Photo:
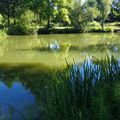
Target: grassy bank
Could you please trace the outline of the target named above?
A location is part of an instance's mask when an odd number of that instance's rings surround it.
[[[119,120],[120,112],[120,66],[119,61],[118,61],[113,57],[111,58],[107,57],[107,58],[100,61],[94,58],[94,60],[90,59],[86,60],[82,66],[77,65],[75,64],[71,67],[70,65],[66,70],[62,71],[62,73],[58,72],[54,75],[52,74],[53,79],[52,77],[51,83],[48,90],[46,92],[44,99],[45,104],[44,105],[45,109],[44,114],[45,120]]]

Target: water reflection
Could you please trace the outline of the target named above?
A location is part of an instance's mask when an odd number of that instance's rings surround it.
[[[12,66],[8,65],[0,65],[0,105],[2,108],[2,116],[5,116],[7,112],[8,108],[8,105],[10,105],[17,111],[14,115],[14,119],[12,120],[21,120],[21,116],[24,112],[25,113],[27,114],[26,110],[26,106],[28,106],[32,112],[26,116],[26,119],[29,118],[29,115],[36,115],[32,117],[40,117],[41,113],[41,109],[42,101],[41,99],[43,99],[41,95],[46,91],[52,76],[50,74],[54,72],[54,70],[42,64],[37,64],[35,65],[16,65]],[[96,73],[96,74],[92,76],[92,83],[93,87],[94,85],[100,78],[101,71],[101,67],[97,64],[96,65],[95,59],[94,57],[90,57],[85,61],[84,65],[80,64],[80,67],[78,67],[79,64],[74,65],[73,68],[72,79],[70,80],[74,80],[74,77],[76,77],[76,72],[78,75],[78,68],[79,70],[79,72],[83,74],[80,76],[82,81],[84,81],[87,73],[88,77],[91,77],[91,73]],[[88,72],[90,73],[86,72],[84,68],[86,68],[90,69],[92,68],[93,69]],[[119,58],[118,60],[118,65],[119,63]],[[20,114],[17,113],[22,113]]]
[[[34,107],[35,103],[35,97],[31,94],[29,90],[26,90],[24,86],[22,86],[22,84],[18,82],[15,82],[11,81],[7,86],[4,82],[0,82],[0,104],[2,112],[2,117],[4,118],[7,114],[9,111],[9,106],[10,106],[14,109],[15,113],[13,119],[14,119],[18,120],[20,116],[18,116],[19,114],[17,113],[21,113],[22,115],[22,111],[24,114],[25,106],[33,105]],[[13,84],[10,83],[13,82]]]
[[[37,109],[32,106],[34,106],[42,104],[40,95],[47,87],[51,78],[50,74],[48,73],[51,73],[54,67],[60,67],[67,63],[65,61],[66,58],[69,63],[73,63],[73,59],[74,59],[76,63],[82,63],[84,59],[85,60],[87,56],[91,56],[93,55],[99,58],[103,57],[104,55],[109,54],[109,55],[113,54],[118,58],[120,58],[120,52],[119,54],[120,46],[120,35],[118,34],[114,35],[106,34],[81,34],[79,35],[49,35],[43,36],[45,35],[37,36],[29,36],[15,37],[17,36],[11,37],[12,36],[6,37],[3,41],[0,37],[0,64],[1,62],[0,69],[0,105],[2,108],[3,113],[3,117],[6,113],[7,109],[7,107],[9,104],[13,106],[17,111],[26,112],[25,106],[31,106],[35,110]],[[58,51],[54,52],[49,49],[48,50],[48,45],[55,39],[59,45],[60,49]],[[18,116],[14,116],[16,120],[18,120]],[[94,63],[91,61],[89,61],[89,65],[90,64]]]
[[[49,68],[46,70],[45,71],[46,67],[41,65],[39,67],[41,66],[43,68],[38,69],[38,64],[37,67],[24,65],[22,66],[7,66],[1,65],[0,68],[0,105],[2,112],[2,117],[3,119],[6,115],[10,114],[9,111],[9,106],[13,107],[15,112],[13,115],[13,120],[21,120],[21,116],[22,118],[23,116],[28,120],[29,117],[38,118],[40,114],[40,108],[39,106],[41,97],[40,96],[40,92],[44,90],[49,81],[50,78],[49,73],[50,73]],[[32,113],[27,113],[30,112]],[[29,111],[28,109],[29,107]]]
[[[100,58],[104,53],[106,56],[106,53],[110,54],[114,54],[113,53],[117,56],[119,56],[120,42],[120,35],[118,34],[81,34],[75,35],[69,34],[71,35],[54,35],[26,36],[13,36],[15,37],[11,36],[6,37],[3,41],[1,37],[0,40],[0,63],[42,63],[49,66],[53,67],[54,66],[60,66],[65,64],[65,57],[71,63],[73,58],[77,60],[75,61],[79,61],[80,59],[85,60],[86,56],[88,55],[92,55],[96,56]],[[53,41],[54,40],[58,43],[56,44],[59,49],[55,53],[49,49],[50,46]],[[49,63],[48,61],[49,59]]]

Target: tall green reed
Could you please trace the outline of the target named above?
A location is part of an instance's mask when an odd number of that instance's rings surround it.
[[[44,101],[45,105],[44,114],[46,120],[114,120],[120,120],[120,65],[118,60],[117,60],[113,57],[108,57],[105,59],[100,60],[94,59],[88,59],[84,62],[82,66],[75,64],[71,66],[68,65],[67,69],[63,70],[62,72],[58,72],[54,74],[52,72],[52,79],[50,85],[45,94]]]

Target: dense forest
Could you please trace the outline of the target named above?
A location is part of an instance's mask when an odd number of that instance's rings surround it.
[[[105,23],[107,23],[120,22],[120,0],[88,0],[84,1],[82,0],[0,0],[0,29],[8,29],[8,33],[13,33],[16,31],[18,31],[24,34],[27,31],[33,33],[33,31],[39,28],[44,28],[42,27],[49,29],[55,27],[64,27],[78,29],[81,31],[86,31],[91,25],[94,26],[101,27],[101,29],[104,29]]]

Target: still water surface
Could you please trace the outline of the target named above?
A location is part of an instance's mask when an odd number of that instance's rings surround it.
[[[118,59],[120,56],[120,34],[71,34],[67,35],[51,35],[29,36],[9,36],[5,38],[0,38],[0,94],[0,108],[2,112],[2,117],[4,117],[8,111],[8,106],[10,106],[14,107],[15,111],[17,111],[13,117],[14,120],[16,120],[21,119],[19,114],[17,113],[25,113],[26,111],[27,106],[32,106],[31,108],[37,109],[36,108],[36,106],[40,104],[40,91],[46,87],[47,83],[50,79],[48,73],[51,68],[58,68],[62,67],[66,65],[66,61],[67,59],[68,63],[73,63],[73,59],[77,63],[82,63],[86,58],[90,56],[94,56],[100,59],[101,58],[107,55],[107,54],[110,55],[114,54]],[[54,46],[58,46],[54,48]]]
[[[96,57],[100,57],[107,54],[105,53],[109,53],[108,54],[114,53],[119,56],[120,36],[120,34],[77,34],[75,35],[72,34],[68,35],[51,35],[31,36],[11,36],[4,38],[5,39],[0,38],[0,63],[40,63],[44,64],[48,66],[60,66],[64,64],[65,64],[65,58],[72,63],[74,58],[76,61],[82,61],[89,55],[95,55]],[[56,40],[58,45],[59,43],[60,48],[61,49],[56,52],[51,50],[51,51],[47,49],[52,43],[53,45]]]

